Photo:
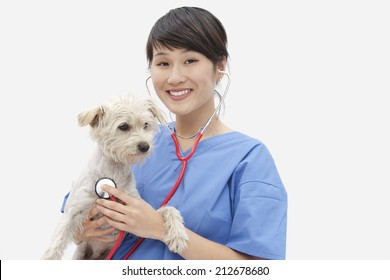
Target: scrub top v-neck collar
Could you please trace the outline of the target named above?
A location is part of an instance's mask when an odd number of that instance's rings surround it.
[[[221,138],[226,138],[226,140],[231,139],[231,137],[241,133],[233,131],[232,132],[228,132],[204,139],[201,139],[192,158],[194,158],[208,150],[216,145],[218,145],[222,143]],[[176,153],[176,150],[175,145],[172,139],[171,138],[170,132],[164,127],[160,128],[166,130],[163,132],[161,132],[165,135],[162,137],[169,137],[168,142],[169,140],[168,147],[169,145],[170,155],[171,159],[176,160],[178,160]],[[192,148],[191,146],[190,148],[183,152],[180,147],[181,155],[184,157],[188,155],[191,152]],[[174,123],[174,122],[169,124],[171,131],[173,131]]]

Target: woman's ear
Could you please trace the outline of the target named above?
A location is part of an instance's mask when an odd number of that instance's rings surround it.
[[[226,57],[223,57],[218,63],[217,65],[219,70],[222,71],[226,71],[227,65],[227,61]]]

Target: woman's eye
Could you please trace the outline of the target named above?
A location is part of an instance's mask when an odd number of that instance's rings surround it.
[[[130,127],[127,123],[123,123],[119,125],[118,128],[119,129],[122,131],[127,131],[131,128]]]
[[[188,59],[186,62],[186,64],[192,64],[198,61],[199,60],[193,59]]]
[[[156,66],[166,67],[170,65],[166,62],[160,62],[156,64],[158,65]]]

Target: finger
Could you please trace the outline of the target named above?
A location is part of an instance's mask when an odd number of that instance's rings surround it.
[[[134,202],[137,199],[128,195],[116,188],[106,185],[105,184],[102,188],[102,190],[103,190],[114,196],[122,201],[126,204],[130,204]]]
[[[116,221],[123,222],[125,215],[124,214],[120,212],[114,211],[112,209],[104,207],[100,205],[97,206],[100,212],[105,216],[106,216],[106,220],[109,224],[111,219]]]
[[[88,213],[87,215],[87,219],[89,220],[96,216],[98,213],[99,215],[99,211],[95,205]]]
[[[104,216],[100,217],[99,219],[95,220],[90,223],[89,222],[89,227],[92,228],[98,228],[107,223],[107,221]]]
[[[111,226],[110,227],[106,229],[98,230],[98,232],[100,236],[106,236],[110,235],[117,230],[117,229]],[[113,235],[116,236],[120,233]]]
[[[118,236],[113,236],[115,237],[102,237],[96,238],[96,241],[103,243],[111,243],[117,240],[118,238]]]
[[[108,219],[107,221],[112,227],[117,229],[121,231],[128,231],[128,226],[124,223],[116,220]]]
[[[111,226],[110,227],[102,229],[96,228],[91,228],[87,230],[86,231],[85,233],[86,237],[91,238],[91,237],[96,238],[107,236],[111,235],[112,237],[112,233],[116,231],[117,229]],[[113,235],[116,236],[117,234]],[[108,222],[107,225],[109,225]]]
[[[108,200],[102,199],[97,199],[96,201],[98,208],[99,211],[104,214],[100,209],[99,206],[101,206],[110,210],[113,211],[123,214],[127,213],[126,212],[126,206],[123,204],[119,203],[115,201]]]

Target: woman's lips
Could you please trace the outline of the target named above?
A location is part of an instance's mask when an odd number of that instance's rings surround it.
[[[172,99],[176,100],[180,100],[185,98],[191,94],[192,90],[193,89],[176,89],[174,90],[170,90],[166,91],[168,92]]]

